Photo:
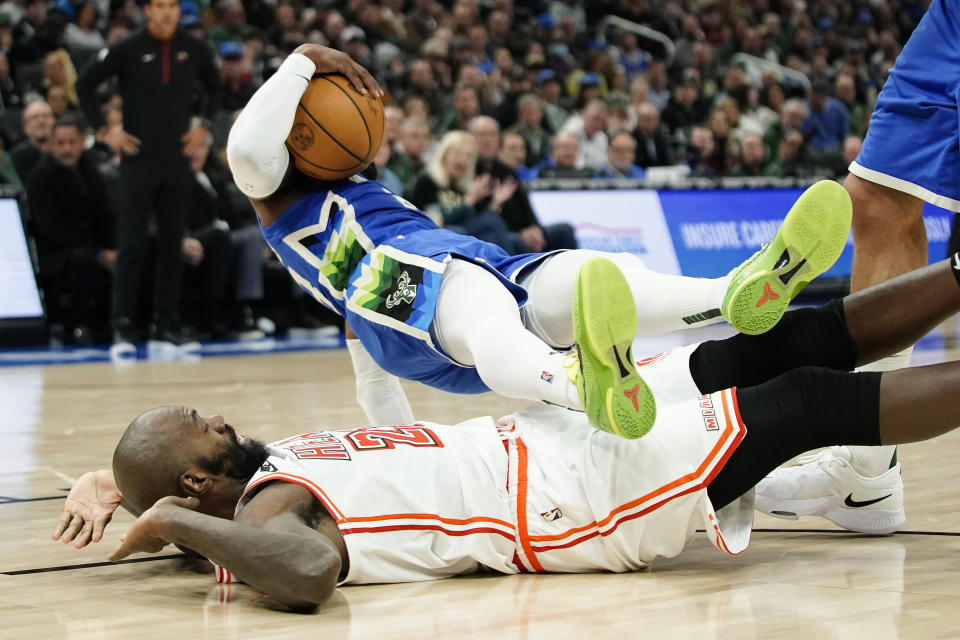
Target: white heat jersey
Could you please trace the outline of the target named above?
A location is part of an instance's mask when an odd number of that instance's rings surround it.
[[[697,529],[704,529],[713,545],[735,555],[748,545],[753,515],[753,491],[716,513],[705,490],[745,435],[734,389],[696,396],[687,361],[694,347],[683,347],[637,363],[657,381],[658,413],[653,429],[642,438],[628,441],[592,428],[583,414],[547,404],[534,405],[494,423],[490,418],[477,418],[452,427],[425,422],[412,425],[309,433],[270,444],[270,458],[248,484],[247,490],[274,480],[298,483],[310,490],[337,521],[349,554],[349,571],[343,582],[355,584],[431,580],[488,568],[504,573],[539,572],[629,571],[642,568],[659,556],[676,556]],[[230,572],[217,568],[218,582],[233,581]]]
[[[349,558],[349,571],[343,582],[358,584],[429,580],[476,571],[481,565],[503,573],[515,573],[515,530],[507,497],[507,452],[493,420],[487,416],[451,426],[423,422],[405,426],[371,427],[340,431],[317,431],[269,444],[270,457],[248,484],[247,491],[266,482],[280,480],[300,484],[311,491],[335,519],[345,541]]]

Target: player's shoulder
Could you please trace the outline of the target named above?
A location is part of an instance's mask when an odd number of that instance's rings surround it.
[[[295,513],[305,508],[313,508],[317,502],[316,497],[302,485],[284,480],[276,479],[259,485],[244,495],[237,512],[235,520],[241,522],[258,526],[281,514],[291,512]]]

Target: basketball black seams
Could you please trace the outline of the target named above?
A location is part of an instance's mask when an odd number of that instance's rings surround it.
[[[368,149],[363,158],[360,158],[348,150],[348,152],[362,162],[365,161],[366,156],[369,155],[372,150],[372,137],[368,125],[361,109],[348,90],[343,87],[326,76],[321,76],[321,78],[334,86],[338,89],[348,98],[355,108],[360,118],[364,125],[365,132],[367,137]],[[341,144],[332,136],[331,136],[337,144]]]
[[[344,168],[328,169],[334,171],[347,171],[360,165],[367,161],[363,158],[361,158],[337,140],[302,104],[298,104],[298,109],[300,109],[338,146],[351,156],[359,161],[350,168]],[[320,168],[325,168],[304,158],[303,159],[307,162]],[[361,118],[366,128],[366,123],[361,114]],[[298,153],[297,155],[302,158]]]

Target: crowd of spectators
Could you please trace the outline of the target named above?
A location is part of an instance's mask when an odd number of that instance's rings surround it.
[[[514,253],[573,245],[570,228],[540,226],[526,196],[525,181],[536,178],[644,178],[651,167],[687,167],[695,177],[840,175],[859,149],[878,92],[901,47],[923,13],[923,3],[906,0],[740,0],[732,3],[695,0],[535,0],[515,3],[510,0],[180,0],[179,30],[206,42],[215,55],[222,82],[208,140],[190,163],[196,183],[182,260],[192,269],[206,268],[204,276],[187,279],[200,289],[196,323],[217,331],[226,320],[210,310],[232,305],[245,310],[264,295],[260,276],[236,277],[238,260],[246,256],[245,274],[265,260],[252,211],[232,185],[221,160],[230,123],[252,94],[296,45],[311,41],[342,49],[370,69],[387,91],[385,145],[377,159],[383,181],[442,223],[496,242]],[[145,18],[133,0],[8,0],[0,5],[1,182],[26,186],[46,279],[56,280],[73,271],[62,244],[82,246],[92,287],[115,269],[116,231],[104,221],[117,216],[117,167],[124,151],[104,136],[112,125],[122,126],[121,89],[108,83],[97,92],[106,126],[95,130],[82,124],[76,81],[106,47],[142,29]],[[83,204],[46,216],[40,201],[60,198]],[[626,27],[610,15],[665,34],[673,47]],[[80,325],[106,303],[93,294],[88,309],[63,321]],[[76,131],[86,141],[75,155]],[[66,223],[84,233],[63,233]]]

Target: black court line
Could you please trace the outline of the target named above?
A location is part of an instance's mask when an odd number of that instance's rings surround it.
[[[82,569],[114,565],[149,562],[164,560],[186,558],[186,554],[181,553],[168,555],[128,559],[113,562],[107,561],[89,563],[73,565],[67,565],[8,571],[0,572],[0,575],[21,575]]]
[[[32,498],[19,498],[0,496],[0,505],[7,504],[54,500],[61,500],[66,497],[62,495],[57,496],[51,496]]]
[[[899,535],[933,536],[948,537],[960,537],[960,532],[931,531],[901,530],[896,531],[891,534],[874,534],[864,533],[846,530],[828,529],[791,529],[769,528],[753,528],[752,533],[803,533],[826,534],[836,534],[852,536]],[[702,533],[706,531],[698,528],[697,532]]]

